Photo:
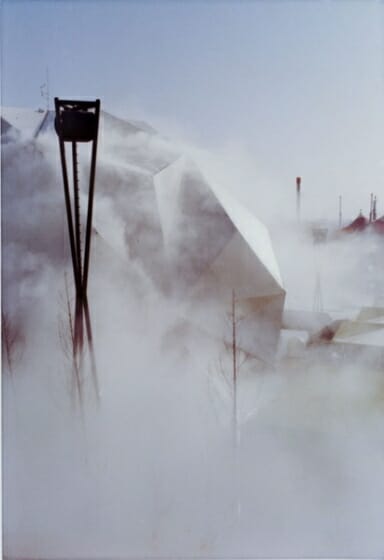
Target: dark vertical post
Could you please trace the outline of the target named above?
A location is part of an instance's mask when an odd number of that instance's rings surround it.
[[[55,105],[57,124],[57,128],[59,139],[59,145],[62,169],[66,210],[69,234],[71,254],[73,269],[74,279],[76,287],[76,291],[80,289],[81,281],[78,274],[77,263],[77,255],[75,242],[74,229],[72,217],[71,204],[70,198],[68,177],[65,154],[65,149],[60,120],[59,116],[60,112],[58,99],[56,96],[55,101]]]
[[[371,224],[373,217],[373,193],[371,193],[370,198],[370,208],[369,217],[369,221]]]
[[[72,142],[72,158],[73,176],[74,198],[75,235],[75,239],[77,251],[77,265],[78,275],[80,279],[80,283],[82,283],[82,270],[81,247],[81,235],[80,212],[80,198],[78,176],[77,150],[77,146],[76,142]]]
[[[300,219],[300,210],[301,186],[301,177],[296,177],[296,206],[297,220],[299,223]]]
[[[85,324],[87,336],[88,343],[90,352],[91,366],[92,375],[93,379],[94,387],[97,399],[101,398],[100,397],[96,364],[93,342],[92,328],[91,323],[88,302],[86,294],[84,300],[84,306]]]
[[[96,117],[96,130],[92,148],[91,168],[89,185],[88,206],[85,246],[84,263],[84,269],[83,284],[82,288],[85,296],[87,291],[88,276],[91,238],[93,207],[94,189],[96,165],[97,147],[98,129],[100,106],[100,100],[97,98],[95,111]]]

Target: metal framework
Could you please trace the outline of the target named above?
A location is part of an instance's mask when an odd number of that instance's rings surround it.
[[[79,372],[79,361],[81,361],[84,344],[84,325],[90,352],[91,364],[96,391],[98,395],[96,368],[93,346],[92,330],[87,295],[92,226],[94,192],[100,107],[100,100],[92,101],[61,100],[55,97],[55,128],[58,135],[62,170],[65,202],[72,263],[76,295],[75,319],[73,341],[73,348],[75,371]],[[77,146],[77,142],[86,143],[92,142],[85,236],[84,247],[84,258],[82,253],[80,200]],[[66,157],[65,143],[71,143],[73,183],[73,195],[71,198]],[[77,374],[79,391],[81,384]]]

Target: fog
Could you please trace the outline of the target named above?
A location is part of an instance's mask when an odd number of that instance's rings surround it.
[[[99,385],[96,391],[86,357],[82,377],[82,402],[76,396],[71,358],[68,352],[68,303],[74,303],[57,140],[53,135],[2,147],[3,235],[3,308],[14,336],[11,368],[3,356],[3,554],[9,558],[222,557],[330,557],[375,557],[383,554],[384,452],[382,441],[384,394],[383,372],[369,367],[365,358],[341,364],[314,358],[297,367],[283,359],[262,370],[249,361],[239,370],[237,446],[233,441],[230,355],[225,354],[221,333],[215,338],[189,325],[191,309],[183,291],[168,290],[166,274],[158,283],[154,270],[163,272],[160,226],[154,213],[152,175],[184,154],[194,162],[205,181],[224,186],[268,225],[287,294],[286,308],[312,310],[318,277],[320,281],[324,311],[350,316],[364,305],[382,304],[382,248],[377,238],[369,234],[332,239],[322,246],[314,245],[308,224],[323,217],[315,199],[303,193],[301,225],[296,222],[294,177],[291,189],[259,174],[257,164],[240,147],[208,153],[187,144],[177,146],[146,129],[131,134],[128,141],[123,140],[128,133],[106,116],[102,124],[97,173],[89,293]],[[86,184],[86,149],[81,154],[81,183]],[[218,310],[204,300],[207,314]],[[202,196],[197,206],[200,212],[205,202]],[[85,208],[85,188],[80,203]]]

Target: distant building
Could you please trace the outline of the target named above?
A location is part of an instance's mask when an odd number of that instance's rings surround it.
[[[308,344],[312,347],[329,344],[329,351],[334,353],[338,358],[339,361],[355,364],[357,366],[363,363],[368,363],[374,367],[384,368],[384,308],[380,307],[363,307],[354,320],[342,320],[334,321],[310,337]]]
[[[360,213],[358,217],[353,220],[350,224],[342,228],[341,232],[342,231],[346,233],[351,233],[364,231],[367,227],[369,223],[368,219]]]
[[[379,234],[384,234],[384,216],[374,220],[370,221],[364,216],[361,214],[348,225],[342,228],[340,232],[349,233],[357,233],[361,232],[368,231]]]

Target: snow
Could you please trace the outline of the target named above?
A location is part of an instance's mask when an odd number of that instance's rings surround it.
[[[34,110],[29,108],[9,107],[2,107],[1,110],[2,117],[15,129],[21,133],[23,139],[29,139],[33,138],[39,129],[46,114],[46,111],[40,110]]]

